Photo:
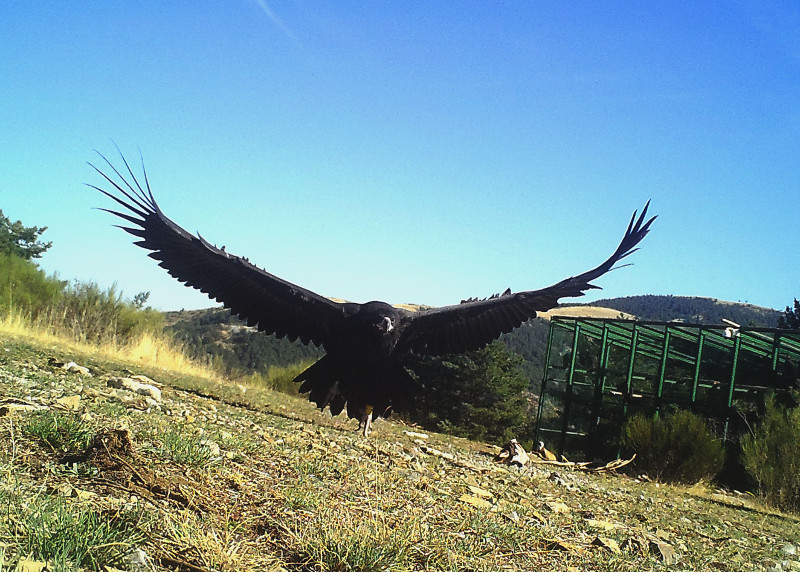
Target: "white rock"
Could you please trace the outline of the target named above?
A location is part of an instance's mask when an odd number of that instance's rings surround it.
[[[147,384],[128,377],[116,377],[109,379],[108,384],[109,387],[124,389],[128,390],[143,396],[149,397],[160,402],[162,398],[161,390],[153,385]]]
[[[415,432],[413,431],[403,430],[403,434],[413,438],[424,439],[428,439],[430,436],[424,433]]]
[[[221,450],[219,445],[213,441],[208,439],[202,439],[199,443],[200,446],[207,450],[209,454],[212,459],[220,459]]]
[[[61,368],[71,373],[76,373],[87,376],[91,377],[92,375],[89,369],[85,367],[79,365],[74,362],[69,362],[64,364]]]
[[[137,547],[133,547],[128,550],[124,558],[124,561],[130,569],[138,572],[139,571],[151,570],[152,568],[149,557],[145,551]]]

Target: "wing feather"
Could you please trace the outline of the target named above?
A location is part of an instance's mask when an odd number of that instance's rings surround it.
[[[259,330],[282,337],[323,346],[335,337],[338,325],[343,317],[343,305],[279,278],[255,266],[245,259],[220,250],[198,235],[192,235],[164,215],[153,197],[144,167],[144,189],[140,184],[126,160],[122,156],[130,181],[106,157],[98,153],[116,176],[116,179],[90,164],[113,188],[109,191],[92,184],[88,185],[110,198],[126,210],[101,209],[134,225],[119,227],[139,239],[133,244],[150,251],[148,255],[177,280],[208,295]]]
[[[587,290],[600,288],[591,282],[613,269],[623,267],[614,265],[637,250],[637,246],[648,233],[655,216],[645,220],[649,204],[649,200],[638,217],[635,210],[619,245],[612,255],[598,266],[577,276],[570,277],[543,289],[514,293],[509,291],[482,300],[470,299],[459,304],[426,310],[410,315],[405,323],[397,348],[402,351],[415,351],[438,355],[478,349],[505,333],[509,332],[540,312],[556,307],[560,298],[583,296]]]

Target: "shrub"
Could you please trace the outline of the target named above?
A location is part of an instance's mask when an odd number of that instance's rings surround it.
[[[163,326],[163,315],[152,308],[140,308],[146,299],[147,293],[141,293],[132,301],[126,300],[114,286],[104,290],[94,283],[85,283],[77,281],[72,284],[59,280],[57,276],[48,276],[31,261],[12,255],[0,253],[0,316],[16,315],[31,324],[78,341],[101,344],[106,343],[130,343],[144,333],[162,332]]]
[[[755,481],[761,496],[766,503],[786,511],[800,512],[800,435],[800,407],[787,408],[779,405],[774,396],[768,400],[763,420],[752,435],[745,436],[742,440],[742,461],[745,468]]]
[[[49,277],[32,262],[11,254],[0,254],[0,311],[4,314],[14,311],[33,318],[37,317],[59,299],[66,286],[66,282],[60,281],[54,277]]]
[[[688,411],[678,411],[659,417],[649,417],[638,415],[630,419],[623,429],[623,445],[636,453],[635,467],[658,481],[691,484],[714,478],[721,470],[725,456],[723,444],[712,434],[703,418]]]
[[[270,389],[291,395],[298,395],[300,384],[293,381],[299,374],[313,364],[313,361],[303,361],[295,364],[286,366],[274,365],[269,366],[266,373],[256,372],[249,375],[244,378],[247,382],[257,386],[266,387]]]
[[[135,303],[124,299],[114,286],[104,290],[94,283],[76,282],[68,287],[58,303],[53,306],[49,319],[53,327],[66,333],[74,339],[91,343],[108,343],[114,341],[127,343],[143,333],[161,331],[163,324],[163,317],[158,311],[149,308],[145,309],[138,309]]]

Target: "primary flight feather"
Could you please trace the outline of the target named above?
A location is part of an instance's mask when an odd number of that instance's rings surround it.
[[[347,414],[363,423],[366,433],[372,416],[386,416],[393,409],[410,408],[414,382],[403,365],[403,357],[411,352],[442,355],[478,349],[537,315],[558,305],[559,298],[583,296],[586,290],[598,288],[590,282],[611,270],[617,262],[631,254],[647,233],[655,217],[645,220],[649,202],[638,217],[635,211],[620,244],[611,256],[596,268],[542,289],[513,293],[509,290],[489,298],[464,300],[459,304],[413,312],[376,301],[363,304],[333,301],[271,274],[242,258],[215,247],[198,235],[192,235],[168,218],[156,204],[143,166],[142,185],[122,156],[127,178],[101,154],[114,176],[91,165],[111,186],[109,190],[89,185],[118,203],[124,210],[103,209],[129,223],[121,228],[138,238],[135,244],[145,249],[172,276],[186,285],[200,290],[260,331],[323,347],[327,354],[295,378],[303,392],[321,409],[328,406],[334,416],[346,408]]]

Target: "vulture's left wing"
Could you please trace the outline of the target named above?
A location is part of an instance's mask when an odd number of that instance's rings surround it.
[[[636,246],[646,235],[655,216],[645,221],[649,200],[639,217],[634,212],[624,236],[615,252],[604,262],[595,268],[577,276],[570,277],[544,289],[515,293],[507,292],[487,299],[465,301],[460,304],[432,309],[409,315],[396,348],[404,351],[408,350],[440,355],[478,349],[505,333],[509,332],[540,312],[555,308],[560,298],[582,296],[587,290],[600,288],[590,282],[614,268],[616,263],[637,250]]]
[[[135,244],[152,252],[148,255],[153,258],[177,280],[199,290],[220,302],[234,314],[246,320],[249,326],[257,326],[259,330],[282,337],[323,346],[338,336],[337,326],[344,318],[343,305],[281,279],[253,265],[246,259],[232,255],[210,244],[201,237],[192,235],[164,215],[154,199],[145,172],[143,189],[124,157],[123,161],[131,178],[130,183],[104,156],[100,155],[117,176],[119,183],[93,165],[90,165],[114,187],[116,194],[89,184],[125,208],[127,212],[103,209],[134,225],[119,227],[140,239]]]

